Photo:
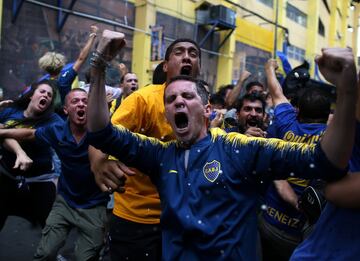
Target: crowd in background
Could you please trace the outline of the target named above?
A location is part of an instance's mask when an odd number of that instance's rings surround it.
[[[171,102],[164,93],[168,85],[196,79],[196,84],[208,92],[209,85],[198,78],[201,70],[201,51],[197,43],[189,39],[178,39],[168,46],[164,60],[154,71],[153,82],[139,89],[137,76],[121,63],[116,65],[121,77],[118,86],[108,86],[101,74],[110,63],[100,50],[101,44],[94,45],[101,36],[99,28],[91,26],[89,37],[74,63],[66,64],[65,56],[56,52],[48,52],[39,59],[39,67],[47,74],[28,87],[13,101],[5,100],[0,102],[1,110],[0,115],[2,146],[0,164],[0,228],[2,229],[8,217],[14,215],[22,217],[42,228],[42,237],[34,254],[34,260],[51,260],[62,258],[58,254],[72,228],[79,231],[73,254],[76,260],[99,260],[109,253],[112,260],[172,260],[177,260],[217,259],[234,260],[253,258],[260,260],[356,260],[360,255],[357,245],[358,234],[359,200],[357,175],[360,169],[359,138],[360,105],[352,111],[357,118],[355,143],[347,174],[339,181],[331,180],[334,169],[329,169],[329,179],[296,171],[281,175],[269,167],[259,183],[249,186],[256,190],[256,195],[248,192],[254,202],[256,215],[255,247],[241,241],[252,233],[241,228],[239,224],[253,224],[248,220],[238,220],[239,227],[224,222],[219,229],[206,233],[191,227],[191,223],[169,214],[165,197],[159,182],[141,168],[135,169],[122,162],[122,157],[106,154],[92,146],[94,142],[88,132],[88,101],[95,86],[104,86],[108,111],[113,125],[119,125],[129,130],[170,144],[177,136],[164,113]],[[328,84],[313,83],[308,72],[298,74],[303,67],[296,67],[281,79],[278,74],[279,62],[270,58],[265,65],[266,82],[260,82],[244,69],[237,83],[219,87],[217,92],[205,96],[210,106],[205,128],[212,134],[219,130],[222,135],[241,134],[235,138],[245,142],[272,142],[272,138],[309,145],[311,149],[321,141],[329,126],[334,124],[331,119],[338,108],[337,98]],[[328,58],[325,51],[318,65],[326,68],[326,58],[337,63],[330,71],[334,74],[347,70],[350,76],[355,63],[349,59],[344,62],[330,50]],[[214,191],[202,190],[190,192],[174,189],[171,193],[183,193],[185,201],[193,198],[185,193],[201,194],[199,198],[227,197]],[[201,124],[184,113],[178,113],[174,120],[179,129]],[[218,166],[214,162],[206,176],[207,165],[196,169],[199,175],[203,175],[214,184],[220,173],[214,172]],[[280,165],[277,158],[265,151],[254,156],[258,165],[273,161]],[[89,57],[91,62],[83,80],[74,88],[73,83]],[[224,233],[230,228],[230,241],[235,241],[234,246],[243,245],[236,255],[228,248]],[[175,231],[173,238],[161,232],[168,231],[172,222],[184,224],[184,231]],[[222,248],[218,253],[199,254],[207,244]],[[238,150],[224,151],[233,154],[223,170],[238,164],[233,162]],[[190,250],[187,255],[175,255],[176,251],[168,245]],[[192,162],[191,155],[185,156],[185,170]],[[309,173],[321,163],[314,162],[307,166]],[[133,155],[140,166],[148,160]],[[190,94],[185,91],[181,98],[191,100]],[[90,118],[101,122],[102,117],[99,109],[99,116]],[[336,85],[337,81],[328,76],[328,82]],[[289,77],[297,78],[290,86]],[[217,242],[208,243],[208,236]],[[200,225],[205,220],[193,220]],[[202,211],[192,207],[191,212]],[[225,214],[213,212],[213,216]]]

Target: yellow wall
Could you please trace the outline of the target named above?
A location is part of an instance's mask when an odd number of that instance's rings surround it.
[[[358,4],[356,11],[349,11],[349,5],[348,1],[338,0],[327,0],[332,14],[329,14],[322,0],[301,1],[297,0],[288,0],[288,2],[307,14],[307,27],[302,26],[291,20],[286,17],[286,6],[287,0],[274,0],[274,8],[269,7],[258,1],[233,1],[275,22],[276,1],[279,5],[278,23],[288,28],[290,44],[306,50],[305,56],[309,60],[313,60],[316,54],[320,53],[322,47],[340,46],[344,46],[348,45],[357,47],[357,33],[355,32],[358,25],[357,18],[359,14],[359,9]],[[237,27],[233,34],[227,41],[219,52],[224,55],[220,55],[218,61],[218,75],[222,76],[217,78],[217,86],[231,82],[232,78],[233,63],[236,41],[273,53],[274,49],[274,25],[265,22],[261,19],[244,11],[237,7],[223,0],[205,0],[201,1],[183,0],[132,0],[129,2],[134,2],[136,7],[136,20],[135,27],[139,28],[150,33],[149,26],[155,24],[156,20],[156,12],[160,12],[191,23],[195,23],[195,9],[204,2],[215,5],[222,4],[236,11],[237,15],[236,23]],[[133,69],[139,76],[140,85],[147,84],[151,79],[151,74],[154,66],[150,61],[150,52],[151,40],[150,35],[139,32],[134,32],[133,60]],[[318,35],[318,17],[320,17],[325,27],[325,37]],[[281,51],[283,39],[283,30],[278,27],[278,44],[277,49]],[[347,28],[348,23],[354,27],[354,33],[348,33]],[[290,60],[292,66],[298,65],[300,61]],[[342,38],[338,40],[337,31],[341,34]],[[337,8],[341,10],[342,18],[338,13]],[[226,33],[220,33],[222,37]]]
[[[253,23],[248,22],[247,20],[238,18],[236,22],[237,27],[235,31],[236,40],[254,47],[271,52],[273,51],[274,45],[274,32],[270,31],[259,26]]]

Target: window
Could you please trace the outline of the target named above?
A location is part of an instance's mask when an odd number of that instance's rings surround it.
[[[289,46],[287,50],[288,56],[289,58],[297,60],[302,62],[303,61],[305,60],[305,50],[292,45],[293,46]]]
[[[327,0],[322,0],[323,4],[324,2],[325,7],[327,10],[330,15],[330,10],[329,6],[327,2]]]
[[[307,23],[307,15],[301,11],[299,9],[288,3],[287,4],[287,9],[286,7],[287,16],[288,18],[305,27],[306,27]]]
[[[262,3],[272,8],[273,8],[273,0],[257,0],[257,1]]]
[[[320,18],[319,17],[318,26],[318,34],[322,36],[325,36],[325,27]]]

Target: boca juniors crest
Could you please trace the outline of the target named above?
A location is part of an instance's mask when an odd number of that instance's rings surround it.
[[[205,178],[211,182],[214,182],[218,177],[221,172],[221,166],[220,162],[214,160],[210,162],[208,162],[206,163],[203,168],[203,171]]]

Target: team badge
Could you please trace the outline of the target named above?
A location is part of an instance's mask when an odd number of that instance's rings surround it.
[[[203,171],[205,178],[211,182],[214,182],[218,177],[221,172],[221,166],[220,162],[214,160],[210,162],[208,162],[206,163],[203,168]]]

